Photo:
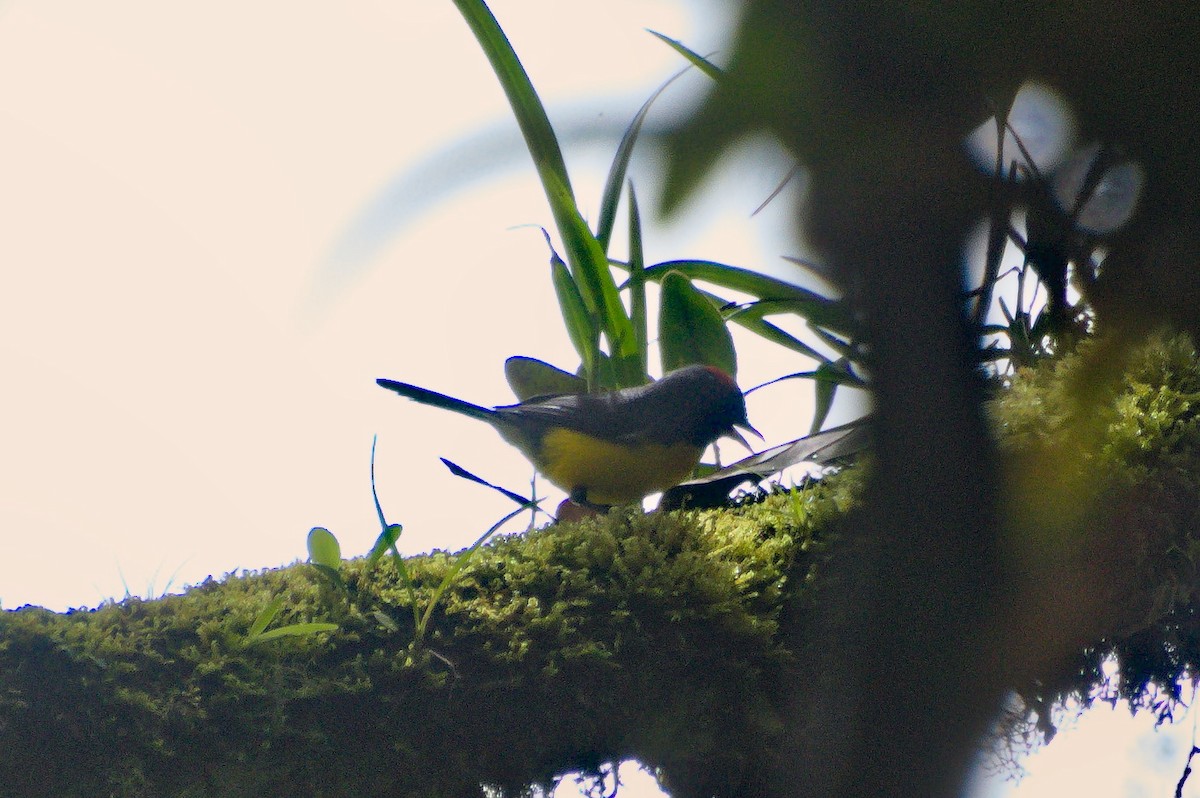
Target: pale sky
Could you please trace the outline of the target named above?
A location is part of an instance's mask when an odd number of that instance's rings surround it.
[[[382,376],[421,384],[483,404],[510,403],[501,367],[508,354],[530,354],[572,369],[576,365],[553,300],[540,231],[551,220],[528,158],[518,149],[493,170],[474,163],[456,142],[502,142],[511,129],[506,101],[467,27],[450,2],[210,2],[14,0],[0,6],[0,257],[5,277],[0,313],[5,409],[0,435],[1,605],[89,606],[130,593],[151,596],[233,570],[272,567],[302,558],[309,527],[328,526],[350,556],[366,550],[378,532],[367,479],[371,435],[379,434],[378,488],[390,521],[405,523],[404,551],[462,547],[509,509],[506,500],[449,475],[437,459],[441,455],[509,488],[526,489],[531,469],[483,425],[401,400],[373,385]],[[652,27],[722,61],[729,7],[712,2],[515,0],[492,5],[556,121],[566,129],[619,131],[646,97],[682,65],[679,57],[643,30]],[[705,192],[673,222],[646,230],[649,261],[698,256],[794,277],[779,255],[801,253],[787,223],[803,186],[795,186],[759,216],[749,217],[791,165],[777,149],[761,142],[730,155]],[[1173,791],[1188,743],[1171,759],[1141,756],[1176,736],[1152,735],[1103,709],[1029,762],[1031,775],[1012,795],[1169,796],[1149,780],[1162,775]],[[750,397],[750,418],[772,444],[802,435],[811,419],[810,386],[795,382]],[[353,265],[333,259],[338,243],[394,198],[396,184],[421,211],[382,237],[377,255]],[[617,132],[609,139],[566,146],[575,188],[585,214],[593,219]],[[807,365],[782,351],[739,337],[743,388]],[[707,87],[695,74],[673,86],[650,123],[667,123]],[[649,146],[633,169],[644,210],[652,208],[657,183]],[[447,164],[447,175],[416,187],[401,180],[432,164]],[[1092,757],[1070,758],[1075,738]],[[1104,776],[1082,790],[1084,770]],[[1070,789],[1052,774],[1075,773]]]

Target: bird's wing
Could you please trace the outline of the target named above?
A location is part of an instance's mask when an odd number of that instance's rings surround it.
[[[567,428],[610,441],[635,443],[643,438],[644,421],[640,419],[636,407],[614,401],[614,394],[567,394],[543,398],[517,405],[498,407],[495,412],[502,419],[509,420],[531,432],[542,433],[553,427]]]

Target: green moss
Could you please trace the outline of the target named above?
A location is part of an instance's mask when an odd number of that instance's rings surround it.
[[[496,540],[482,549],[436,608],[424,650],[412,650],[412,607],[389,562],[369,569],[362,559],[345,564],[345,594],[304,566],[225,578],[158,601],[133,600],[61,616],[31,607],[0,615],[0,672],[6,674],[0,704],[0,747],[11,753],[0,766],[0,783],[17,784],[21,795],[463,795],[486,783],[515,795],[570,768],[586,770],[628,755],[662,768],[683,792],[700,772],[710,787],[725,789],[745,778],[780,729],[778,684],[790,658],[777,641],[778,617],[786,597],[806,584],[787,575],[812,570],[824,549],[819,530],[848,491],[833,480],[792,501],[782,496],[736,513],[618,514]],[[243,646],[245,633],[269,599],[282,594],[286,609],[275,625],[316,620],[337,622],[338,632]],[[408,560],[422,607],[451,563],[450,554],[437,553]],[[46,776],[36,764],[62,761],[62,780]]]
[[[1010,523],[1027,592],[1043,591],[1042,626],[1030,626],[1034,634],[1070,645],[1047,657],[1035,683],[1015,685],[1032,705],[1053,706],[1074,699],[1086,704],[1095,699],[1126,700],[1135,708],[1177,694],[1177,682],[1200,662],[1200,629],[1195,621],[1200,589],[1200,368],[1189,338],[1156,338],[1131,353],[1123,378],[1095,394],[1095,360],[1103,349],[1093,341],[1060,362],[1020,374],[1012,386],[994,405],[994,417],[1011,464]],[[1114,657],[1122,667],[1119,680],[1108,680],[1101,665]],[[1170,699],[1155,706],[1162,717],[1174,708]]]

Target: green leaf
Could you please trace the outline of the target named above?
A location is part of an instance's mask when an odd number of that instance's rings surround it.
[[[378,495],[376,486],[375,465],[377,442],[377,435],[373,435],[370,459],[370,479],[371,491],[374,505],[380,525],[384,528],[388,526]]]
[[[269,602],[262,612],[258,615],[247,632],[247,639],[251,639],[259,636],[274,619],[284,605],[284,598],[281,596],[277,596]]]
[[[563,260],[553,250],[550,263],[552,282],[568,336],[581,360],[584,373],[590,378],[589,382],[595,381],[596,365],[600,355],[599,344],[599,332],[593,321],[593,315],[589,310],[577,283]]]
[[[824,329],[810,324],[809,327],[814,334],[843,358],[850,361],[862,362],[863,357],[863,350],[853,342],[831,333]],[[866,385],[866,381],[860,381],[862,386]]]
[[[723,75],[723,71],[704,57],[696,53],[678,41],[655,31],[647,29],[650,34],[658,38],[680,54],[706,75],[714,80],[718,80]]]
[[[525,509],[537,509],[537,502],[507,489],[489,482],[474,474],[444,457],[440,461],[456,476],[487,487],[499,492]]]
[[[453,557],[452,561],[443,578],[434,591],[422,615],[416,619],[415,642],[420,647],[433,612],[447,588],[454,584],[459,574],[468,564],[480,547],[507,522],[527,509],[527,507],[519,507],[506,515],[494,524],[469,547]]]
[[[506,94],[539,174],[566,254],[566,259],[585,306],[608,341],[610,354],[621,373],[634,371],[635,342],[632,327],[620,300],[604,249],[581,216],[576,203],[560,148],[543,106],[511,45],[486,5],[479,0],[454,0],[488,58]],[[589,383],[596,383],[596,373],[588,373]]]
[[[558,142],[540,99],[513,48],[486,4],[480,0],[455,0],[455,4],[468,24],[488,59],[508,99],[536,167],[544,183],[548,175],[553,175],[569,195],[573,197],[565,164]]]
[[[635,335],[637,357],[641,374],[645,375],[647,371],[648,355],[648,318],[646,300],[641,218],[635,190],[631,180],[628,187],[629,195],[629,276],[628,286],[630,294],[630,316]]]
[[[767,314],[767,307],[763,303],[755,302],[737,308],[727,315],[727,320],[737,324],[767,340],[792,350],[800,354],[823,362],[829,360],[825,355],[774,324],[765,321],[762,317]],[[728,307],[732,302],[708,292],[702,292],[715,304],[720,307]]]
[[[632,325],[622,304],[607,256],[600,244],[580,215],[573,201],[566,193],[566,188],[551,178],[544,180],[552,206],[556,208],[555,216],[571,268],[570,272],[589,315],[596,319],[608,342],[609,350],[622,379],[636,379],[640,376],[629,364],[636,358],[636,339]],[[593,374],[590,384],[596,381]]]
[[[779,279],[746,269],[706,260],[678,260],[656,264],[646,269],[646,278],[656,280],[673,271],[679,272],[694,280],[701,280],[725,288],[748,294],[762,301],[777,303],[779,313],[794,313],[813,323],[849,336],[854,326],[848,305],[844,301],[829,298]]]
[[[577,376],[538,359],[524,356],[513,356],[506,359],[504,369],[507,382],[520,402],[539,397],[558,395],[587,393],[586,381]]]
[[[713,303],[694,287],[685,275],[677,272],[667,274],[662,281],[661,304],[659,319],[659,342],[664,373],[694,363],[701,363],[715,366],[736,378],[736,357],[731,336],[720,313]]]
[[[600,207],[600,214],[595,235],[606,253],[608,251],[612,230],[615,223],[621,188],[632,156],[633,148],[651,106],[670,84],[688,71],[690,67],[675,74],[659,87],[643,104],[623,134],[607,176]]]
[[[392,524],[385,527],[377,538],[368,557],[368,565],[374,565],[390,550],[395,551],[397,542],[402,534],[403,528],[402,524]],[[403,559],[396,550],[396,557],[402,565]]]
[[[313,527],[310,532],[307,539],[307,546],[310,562],[337,570],[341,564],[341,552],[339,543],[334,535],[324,528],[320,527]]]
[[[834,374],[830,363],[822,363],[815,371],[816,384],[815,389],[815,408],[813,420],[809,434],[815,434],[820,431],[831,409],[839,382]]]
[[[329,623],[310,622],[290,625],[271,630],[254,636],[248,640],[246,644],[255,644],[287,636],[308,636],[324,632],[333,632],[339,628],[337,624]]]

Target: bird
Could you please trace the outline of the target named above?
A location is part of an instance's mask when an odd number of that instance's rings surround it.
[[[516,404],[488,408],[410,384],[387,379],[377,379],[380,386],[416,402],[445,409],[489,423],[509,444],[515,446],[549,481],[566,492],[572,501],[585,507],[603,508],[634,503],[683,481],[693,472],[707,446],[722,437],[730,437],[749,447],[737,427],[762,437],[748,422],[744,398],[733,377],[713,366],[694,364],[679,368],[648,384],[604,392],[539,396]]]

